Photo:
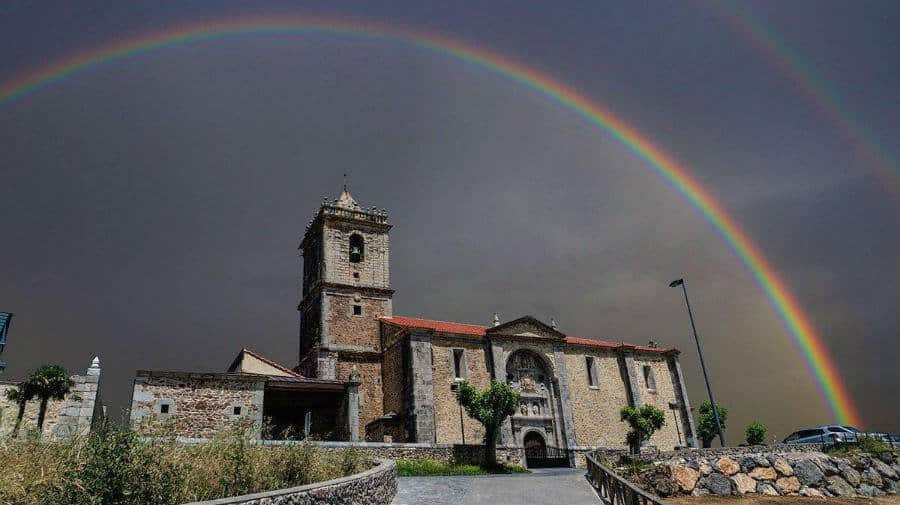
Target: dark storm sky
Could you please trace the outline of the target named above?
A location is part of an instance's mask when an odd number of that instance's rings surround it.
[[[255,34],[184,44],[89,69],[0,107],[0,309],[16,313],[6,354],[8,380],[50,361],[81,372],[98,353],[104,366],[103,391],[114,416],[128,404],[134,369],[224,369],[243,345],[289,365],[297,363],[298,237],[323,196],[336,197],[344,171],[360,204],[389,208],[392,223],[392,274],[395,313],[486,324],[494,310],[507,320],[528,313],[544,319],[555,316],[568,334],[643,343],[649,338],[680,348],[694,404],[706,396],[680,293],[665,287],[672,278],[687,276],[717,397],[732,410],[730,437],[737,442],[747,421],[762,420],[780,438],[797,427],[833,421],[804,358],[746,268],[696,210],[614,138],[531,90],[471,65],[408,44],[320,34]],[[569,83],[633,124],[682,162],[748,232],[785,280],[823,337],[868,427],[898,430],[900,295],[900,204],[800,84],[723,19],[719,4],[702,2],[256,2],[82,2],[4,2],[0,9],[0,84],[76,50],[191,20],[289,12],[374,19],[444,33],[513,57]],[[900,5],[896,2],[796,2],[738,3],[759,18],[837,91],[844,105],[896,159],[900,126]]]

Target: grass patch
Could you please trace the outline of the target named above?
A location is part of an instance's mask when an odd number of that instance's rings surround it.
[[[884,442],[874,437],[868,436],[859,437],[859,442],[846,443],[838,442],[826,447],[824,452],[831,455],[839,456],[843,456],[860,453],[867,453],[874,454],[893,451],[893,448]]]
[[[396,461],[399,476],[405,477],[420,476],[442,476],[503,474],[530,473],[527,469],[519,465],[499,465],[495,467],[486,467],[476,464],[469,464],[457,462],[447,463],[429,459],[402,459]]]
[[[106,504],[127,505],[165,505],[205,500],[308,484],[358,473],[370,467],[372,462],[356,449],[330,451],[308,444],[273,447],[254,446],[238,434],[229,434],[204,445],[180,445],[172,441],[142,441],[133,432],[126,430],[111,430],[72,442],[52,442],[0,440],[0,503],[20,505],[52,504],[57,505]]]

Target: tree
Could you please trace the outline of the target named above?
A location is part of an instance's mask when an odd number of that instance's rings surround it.
[[[56,365],[46,365],[33,372],[26,381],[28,385],[26,389],[29,393],[28,401],[35,397],[40,400],[40,404],[37,423],[38,433],[42,432],[48,402],[50,399],[59,400],[64,399],[71,389],[73,382],[69,377],[68,373],[63,367]]]
[[[18,384],[13,388],[6,390],[5,394],[8,400],[17,404],[18,410],[16,421],[12,433],[12,437],[16,438],[18,435],[24,415],[27,401],[33,398],[34,395],[30,392],[29,384],[26,380]]]
[[[709,401],[704,401],[699,408],[700,417],[697,426],[698,435],[701,440],[703,448],[707,448],[711,447],[712,440],[718,435],[718,430],[712,408]],[[726,422],[728,414],[728,409],[718,404],[716,405],[722,430],[726,430]]]
[[[632,429],[626,436],[626,440],[631,450],[632,454],[639,454],[641,443],[650,439],[653,433],[661,428],[665,423],[665,413],[660,409],[651,405],[645,405],[639,408],[629,406],[622,409],[620,413],[621,420],[627,422]]]
[[[745,431],[746,441],[748,445],[760,445],[764,443],[767,428],[764,424],[754,421],[748,425]]]
[[[497,466],[495,450],[500,427],[505,419],[515,413],[520,401],[520,395],[511,388],[508,384],[492,380],[490,385],[486,390],[479,392],[466,381],[460,383],[456,392],[457,400],[465,409],[468,415],[481,423],[484,427],[484,453],[483,457],[484,465],[488,467]]]

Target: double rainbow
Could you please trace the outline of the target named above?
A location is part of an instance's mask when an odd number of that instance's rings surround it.
[[[862,424],[859,415],[820,336],[787,287],[756,245],[715,199],[682,165],[652,142],[650,138],[597,102],[557,79],[489,50],[444,36],[411,28],[366,21],[333,18],[279,15],[235,18],[184,24],[82,51],[50,63],[27,75],[14,79],[0,87],[0,106],[51,83],[59,81],[85,68],[188,42],[232,36],[263,33],[314,32],[399,41],[447,55],[503,76],[544,96],[578,114],[624,144],[640,158],[699,211],[744,263],[767,296],[794,340],[801,350],[837,422],[844,424]]]

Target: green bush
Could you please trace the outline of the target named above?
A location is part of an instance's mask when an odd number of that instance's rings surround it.
[[[34,440],[1,440],[0,448],[0,504],[31,505],[45,504],[64,505],[147,505],[185,503],[309,484],[357,473],[371,466],[371,460],[354,448],[331,451],[306,443],[272,447],[255,446],[239,433],[226,433],[207,444],[181,445],[171,440],[145,441],[129,430],[104,430],[87,438],[65,443]]]
[[[767,428],[764,424],[754,421],[748,425],[745,431],[745,436],[747,444],[752,446],[764,444]]]
[[[718,435],[718,431],[713,410],[709,401],[703,401],[699,408],[700,415],[697,425],[698,435],[704,448],[711,447],[712,440]],[[727,426],[728,409],[717,403],[716,407],[723,432],[726,430]]]
[[[621,409],[620,416],[622,421],[626,421],[632,429],[626,434],[626,440],[633,454],[639,454],[641,443],[650,439],[653,433],[661,428],[665,423],[665,413],[660,409],[649,404],[638,408],[629,406]]]

